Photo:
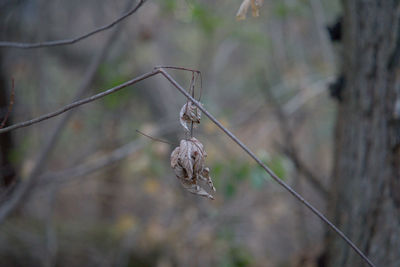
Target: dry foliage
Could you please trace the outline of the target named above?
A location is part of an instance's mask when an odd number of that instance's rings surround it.
[[[185,189],[194,194],[206,197],[211,199],[215,198],[197,184],[201,180],[206,181],[212,190],[216,191],[209,173],[209,169],[204,164],[207,154],[202,143],[194,137],[189,138],[191,139],[184,139],[180,141],[180,145],[174,149],[171,155],[171,166],[182,185]],[[180,109],[180,122],[184,129],[189,133],[192,126],[200,123],[201,116],[201,112],[190,100]]]
[[[263,1],[264,0],[244,0],[240,6],[238,11],[236,15],[237,20],[244,20],[246,17],[247,12],[249,7],[251,6],[252,10],[252,16],[254,17],[258,17],[259,15],[259,10],[262,5]]]
[[[192,122],[194,126],[200,123],[201,115],[201,111],[190,101],[189,101],[181,108],[180,113],[180,122],[184,129],[189,132],[190,131],[189,126]]]
[[[194,194],[214,199],[213,196],[208,193],[203,188],[198,185],[198,181],[201,180],[206,181],[212,190],[215,191],[216,190],[211,179],[209,175],[209,168],[205,167],[204,162],[207,155],[204,150],[203,145],[195,138],[193,137],[188,140],[180,140],[180,146],[175,148],[171,154],[171,166],[174,171],[176,176],[179,180],[185,189]]]

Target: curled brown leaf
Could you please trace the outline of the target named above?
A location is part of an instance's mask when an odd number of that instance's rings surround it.
[[[179,147],[176,147],[171,154],[171,166],[173,169],[177,178],[179,179],[183,187],[190,192],[194,194],[207,197],[213,200],[213,197],[209,194],[202,188],[198,185],[198,181],[202,180],[206,181],[212,190],[215,191],[215,188],[211,179],[209,175],[209,168],[204,167],[204,162],[207,155],[202,144],[196,138],[192,137],[191,139],[187,140],[181,140]]]
[[[192,123],[195,125],[200,123],[201,115],[201,111],[190,101],[189,101],[181,108],[180,113],[180,122],[186,131],[190,131],[189,125]]]

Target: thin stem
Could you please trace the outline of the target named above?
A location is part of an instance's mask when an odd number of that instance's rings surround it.
[[[192,77],[190,85],[190,89],[189,94],[190,92],[193,98],[194,98],[195,81],[195,75],[193,71],[192,73]],[[191,121],[190,130],[190,137],[193,138],[193,129],[194,129],[193,125],[193,121]],[[187,108],[189,105],[189,99],[187,102]]]
[[[156,66],[155,69],[167,69],[180,70],[192,72],[193,73],[191,74],[196,73],[194,85],[196,84],[198,76],[199,78],[200,76],[200,90],[198,100],[199,101],[201,100],[202,92],[202,75],[201,71],[189,68],[182,67],[170,66],[163,66],[159,65],[161,66]],[[193,75],[192,78],[193,80]]]
[[[202,93],[202,75],[200,71],[198,74],[198,75],[200,78],[200,90],[199,94],[198,101],[201,101]]]
[[[155,141],[167,144],[174,146],[176,146],[178,145],[173,143],[157,138],[153,137],[138,130],[135,131],[142,135],[154,141]]]
[[[171,69],[178,70],[189,71],[193,73],[202,73],[198,70],[183,67],[167,66],[156,66],[155,69]]]
[[[147,0],[140,0],[138,4],[133,8],[112,22],[106,25],[104,25],[92,31],[82,35],[75,38],[59,40],[42,42],[32,43],[24,43],[16,42],[0,41],[0,47],[18,48],[23,49],[38,48],[58,46],[73,44],[89,37],[99,32],[107,30],[111,28],[117,24],[137,11]]]

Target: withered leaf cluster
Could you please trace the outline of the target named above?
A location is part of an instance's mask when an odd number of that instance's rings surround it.
[[[210,172],[209,168],[205,167],[205,159],[207,155],[201,142],[194,137],[189,138],[191,139],[184,139],[180,141],[180,145],[174,149],[171,155],[171,166],[182,185],[185,189],[194,194],[206,197],[211,199],[215,199],[197,183],[201,180],[207,182],[210,188],[214,191],[216,191],[209,173]],[[180,112],[180,121],[185,130],[189,132],[189,126],[192,123],[200,123],[201,114],[197,107],[191,102],[187,102],[182,108]]]
[[[201,115],[201,111],[190,101],[189,101],[181,108],[180,113],[180,122],[186,131],[190,131],[189,125],[190,126],[192,122],[195,126],[200,123]]]

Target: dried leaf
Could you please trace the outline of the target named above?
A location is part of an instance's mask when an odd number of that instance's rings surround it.
[[[209,169],[204,166],[205,157],[207,156],[203,146],[196,138],[192,137],[191,139],[187,140],[181,140],[179,147],[175,148],[171,154],[171,166],[173,169],[177,178],[179,179],[185,189],[192,193],[203,196],[213,199],[213,197],[197,184],[200,179],[206,181],[209,185],[211,189],[215,191],[215,188],[209,175]]]
[[[240,6],[236,16],[237,21],[238,20],[243,20],[247,17],[246,16],[248,9],[250,6],[251,4],[252,12],[252,16],[254,17],[258,17],[259,15],[259,10],[262,5],[263,1],[264,0],[244,0]]]
[[[181,183],[183,187],[191,193],[205,197],[209,198],[213,200],[214,200],[214,197],[211,195],[201,187],[195,183],[192,183],[184,180],[182,181],[181,179]]]
[[[181,108],[180,113],[180,121],[181,125],[185,128],[186,131],[190,131],[189,126],[192,122],[195,125],[200,123],[201,116],[201,112],[193,103],[189,101]]]
[[[209,175],[209,168],[207,167],[203,169],[201,174],[200,177],[202,179],[206,181],[211,189],[214,191],[216,191],[216,189],[213,184],[211,177]]]
[[[236,19],[239,20],[244,20],[246,17],[247,12],[249,7],[251,3],[251,0],[244,0],[240,6],[238,11],[236,15]]]
[[[259,8],[256,4],[256,1],[255,0],[251,0],[252,14],[253,17],[258,17],[259,15]]]

